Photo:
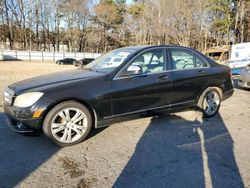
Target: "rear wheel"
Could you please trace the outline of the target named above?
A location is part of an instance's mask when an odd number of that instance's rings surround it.
[[[203,112],[204,117],[205,117],[209,118],[215,116],[218,111],[220,107],[221,101],[221,96],[218,90],[214,88],[209,88],[205,90],[200,97],[198,104],[199,109]]]
[[[91,115],[87,108],[81,104],[77,102],[73,101],[68,101],[59,104],[50,111],[45,118],[43,126],[43,131],[47,137],[49,137],[52,141],[58,145],[63,147],[73,145],[82,142],[86,138],[89,133],[91,129],[92,121]]]

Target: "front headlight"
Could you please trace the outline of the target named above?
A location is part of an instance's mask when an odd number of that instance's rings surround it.
[[[31,106],[40,99],[43,95],[43,93],[39,92],[31,92],[29,93],[25,93],[18,96],[16,98],[14,102],[14,106],[19,107],[29,107]]]

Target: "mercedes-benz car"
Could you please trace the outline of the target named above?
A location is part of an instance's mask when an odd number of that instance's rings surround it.
[[[59,60],[58,61],[57,59],[56,64],[61,65],[72,65],[76,63],[77,61],[75,59],[71,58],[67,58]]]
[[[85,58],[78,60],[74,62],[74,65],[77,67],[83,67],[90,63],[90,62],[94,60],[94,58]]]
[[[5,89],[4,96],[4,110],[8,117],[10,127],[16,132],[27,133],[39,131],[43,131],[46,136],[59,146],[68,146],[82,142],[93,128],[98,128],[106,126],[118,121],[131,118],[144,114],[152,115],[161,112],[174,112],[192,109],[196,109],[202,112],[206,118],[213,117],[218,111],[220,107],[221,101],[226,99],[233,95],[234,90],[232,84],[230,68],[226,66],[218,64],[201,53],[193,49],[185,47],[168,45],[162,46],[147,46],[127,47],[114,50],[96,59],[82,69],[67,71],[33,78],[12,84]],[[113,62],[117,58],[122,60]]]

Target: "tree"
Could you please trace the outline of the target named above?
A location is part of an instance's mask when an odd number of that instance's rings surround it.
[[[213,32],[213,33],[216,39],[217,45],[219,44],[223,44],[223,42],[224,40],[226,44],[230,44],[231,38],[230,39],[231,33],[231,31],[233,27],[234,15],[233,9],[232,4],[233,6],[233,1],[231,0],[210,0],[210,8],[209,6],[210,17],[212,21],[212,26],[213,30],[210,31]]]
[[[234,28],[235,36],[235,42],[240,42],[249,41],[250,39],[250,16],[250,1],[248,0],[237,0],[234,2],[235,8],[235,24]]]
[[[75,51],[83,51],[85,45],[86,39],[86,28],[90,18],[90,12],[88,8],[89,4],[89,1],[85,0],[74,0],[68,1],[70,0],[64,0],[62,4],[62,10],[64,13],[65,20],[66,26],[67,27],[64,33],[64,39],[67,44],[68,48],[70,52]]]
[[[119,7],[117,3],[111,0],[101,0],[99,4],[98,4],[94,7],[94,11],[95,15],[92,18],[93,23],[97,26],[97,30],[101,31],[100,36],[100,38],[103,50],[106,51],[111,48],[112,45],[114,47],[119,46],[120,43],[118,39],[118,34],[119,27],[123,22],[123,16],[121,13],[121,9],[119,9]]]
[[[2,0],[0,3],[0,40],[7,49],[9,44],[10,49],[39,50],[58,51],[62,50],[61,45],[67,45],[67,48],[62,48],[71,52],[81,52],[85,51],[98,52],[105,52],[115,48],[132,45],[178,44],[195,48],[199,50],[203,51],[212,46],[218,46],[235,42],[245,42],[250,40],[250,0],[152,0],[136,0],[131,4],[127,4],[125,0],[100,0],[96,1],[86,0]]]

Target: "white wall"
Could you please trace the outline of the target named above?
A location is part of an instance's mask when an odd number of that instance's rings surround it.
[[[4,59],[5,60],[19,60],[38,61],[55,61],[60,59],[69,58],[73,58],[78,60],[84,58],[96,58],[100,56],[102,54],[92,53],[80,53],[54,52],[50,52],[32,51],[17,51],[11,50],[13,51],[8,50],[10,51],[3,51]]]

